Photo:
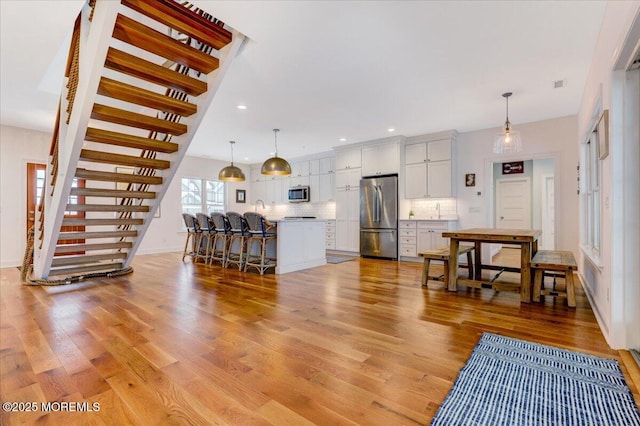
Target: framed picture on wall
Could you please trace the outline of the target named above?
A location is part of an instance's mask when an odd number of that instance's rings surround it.
[[[236,203],[246,203],[246,190],[241,189],[237,189],[236,192]]]
[[[476,179],[475,178],[475,174],[473,173],[468,173],[470,174],[465,174],[465,186],[468,187],[474,187]]]
[[[597,128],[598,138],[598,145],[599,159],[602,160],[608,156],[609,152],[609,125],[608,110],[604,110],[599,120]]]

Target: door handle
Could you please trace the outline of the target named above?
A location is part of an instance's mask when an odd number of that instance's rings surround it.
[[[395,231],[396,230],[390,229],[371,230],[367,230],[361,229],[361,232],[366,233],[394,233]]]
[[[499,218],[502,220],[504,220],[504,217],[502,216]]]

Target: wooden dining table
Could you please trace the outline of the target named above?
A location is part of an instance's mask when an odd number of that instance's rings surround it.
[[[497,279],[500,274],[488,281],[482,279],[482,270],[485,269],[520,273],[520,284],[519,289],[521,302],[531,303],[532,278],[530,262],[538,247],[538,239],[543,231],[540,230],[524,229],[475,228],[444,232],[442,236],[450,239],[449,280],[449,291],[457,291],[458,284],[479,288],[491,288],[495,290],[501,290],[510,289],[509,285]],[[482,264],[482,243],[515,244],[521,247],[521,267],[512,267]],[[473,279],[458,278],[458,253],[460,241],[466,241],[475,243],[475,256],[474,275]]]

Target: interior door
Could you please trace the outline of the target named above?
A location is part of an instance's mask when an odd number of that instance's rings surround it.
[[[27,237],[30,227],[36,224],[37,209],[41,202],[42,193],[42,189],[45,184],[45,179],[46,167],[44,164],[32,163],[27,163],[27,209],[26,207],[27,216],[26,225]],[[63,226],[60,232],[81,232],[85,231],[85,225],[75,225],[71,226]],[[85,219],[85,212],[65,212],[65,219]],[[69,196],[69,204],[85,204],[84,196]],[[75,179],[72,185],[75,187],[85,188],[85,181],[81,179]],[[63,244],[82,244],[86,241],[83,238],[76,240],[68,240],[63,242]],[[84,254],[83,250],[78,252],[66,253],[64,255]]]
[[[496,216],[495,220],[496,228],[527,229],[531,229],[531,187],[530,178],[526,177],[520,178],[511,178],[497,179],[496,184]]]

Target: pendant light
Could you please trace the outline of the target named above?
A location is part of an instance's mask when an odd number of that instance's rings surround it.
[[[240,182],[245,181],[245,176],[241,169],[233,165],[233,146],[235,143],[235,141],[230,141],[231,149],[231,165],[223,168],[219,173],[218,179],[221,181],[236,182]]]
[[[291,166],[285,159],[278,157],[277,148],[277,132],[279,132],[279,129],[273,129],[275,136],[275,155],[264,162],[261,169],[261,173],[267,175],[291,175]]]
[[[506,92],[501,95],[506,99],[506,120],[503,132],[496,135],[494,142],[494,147],[493,151],[498,154],[518,152],[522,151],[522,142],[520,136],[520,132],[511,130],[511,124],[508,117],[508,100],[512,93],[510,92]]]

